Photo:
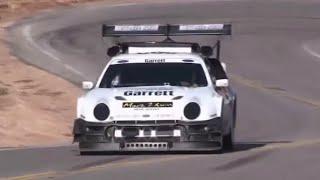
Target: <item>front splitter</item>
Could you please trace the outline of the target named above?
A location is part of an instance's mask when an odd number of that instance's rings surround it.
[[[96,143],[80,142],[79,145],[80,152],[112,152],[127,151],[125,152],[132,151],[158,151],[156,152],[163,151],[212,151],[221,150],[222,146],[221,142],[181,142],[167,143],[167,147],[161,147],[157,148],[153,147],[141,147],[127,148],[124,143]],[[153,145],[157,142],[140,142],[148,144]],[[156,144],[163,144],[166,142],[160,142]],[[139,142],[135,143],[140,145]]]

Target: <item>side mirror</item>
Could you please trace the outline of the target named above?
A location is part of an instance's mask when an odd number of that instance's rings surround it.
[[[229,80],[227,79],[219,79],[215,81],[215,86],[218,87],[228,87],[229,85]]]
[[[222,62],[221,61],[221,66],[222,66],[225,72],[227,72],[227,67],[226,63]]]
[[[93,89],[94,85],[94,83],[90,81],[85,81],[83,82],[82,83],[82,89],[86,90],[90,90]]]

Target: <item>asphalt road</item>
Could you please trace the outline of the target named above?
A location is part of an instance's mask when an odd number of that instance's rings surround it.
[[[7,150],[0,151],[0,177],[12,179],[127,179],[184,179],[298,179],[319,179],[320,159],[318,155],[320,148],[320,97],[319,72],[320,62],[316,52],[310,53],[307,46],[309,41],[316,41],[320,34],[320,2],[312,1],[281,1],[277,2],[253,1],[187,1],[170,3],[144,4],[125,4],[113,6],[103,3],[81,6],[71,9],[67,8],[44,12],[37,16],[20,22],[9,29],[12,50],[17,56],[21,57],[27,62],[61,76],[77,84],[82,80],[95,80],[107,61],[105,54],[106,48],[111,44],[111,40],[102,41],[100,34],[102,23],[200,23],[231,22],[234,26],[234,36],[223,40],[222,60],[227,63],[232,82],[239,95],[239,109],[236,151],[223,154],[144,154],[110,154],[80,157],[76,146],[70,146]],[[213,44],[215,37],[183,37],[176,40],[192,40],[205,44]]]

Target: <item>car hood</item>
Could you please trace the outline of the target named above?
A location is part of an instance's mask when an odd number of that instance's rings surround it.
[[[215,97],[215,93],[207,87],[201,87],[193,88],[170,86],[147,86],[143,87],[110,88],[100,88],[94,89],[87,93],[84,97],[86,104],[89,104],[90,108],[87,105],[86,109],[90,112],[86,114],[90,114],[98,103],[104,103],[108,105],[110,112],[109,120],[115,120],[119,121],[124,120],[181,120],[185,119],[183,111],[186,105],[191,102],[196,102],[205,110],[208,106],[203,106],[209,98]],[[200,114],[199,119],[203,118]],[[211,110],[215,108],[211,106]]]

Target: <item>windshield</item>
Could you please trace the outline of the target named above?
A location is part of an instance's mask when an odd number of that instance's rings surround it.
[[[157,63],[153,64],[133,63],[128,64],[123,64],[111,65],[107,70],[100,84],[100,88],[128,87],[141,86],[160,86],[164,85],[173,86],[198,87],[202,87],[207,86],[207,82],[205,74],[200,64],[186,63]]]

